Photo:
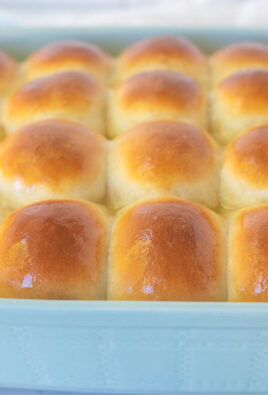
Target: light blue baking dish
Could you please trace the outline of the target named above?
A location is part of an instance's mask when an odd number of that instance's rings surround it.
[[[0,387],[11,387],[119,393],[175,393],[179,391],[194,392],[263,392],[268,391],[268,304],[150,302],[84,302],[7,300],[1,299],[0,304]],[[0,47],[21,58],[43,44],[56,39],[68,38],[90,40],[114,52],[145,36],[164,34],[183,34],[192,39],[206,51],[210,52],[228,43],[241,40],[251,40],[268,41],[268,30],[214,29],[140,28],[35,29],[13,28],[0,31]]]

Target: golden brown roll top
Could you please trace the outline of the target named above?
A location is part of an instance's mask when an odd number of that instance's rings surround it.
[[[246,41],[248,42],[241,42],[229,45],[219,50],[212,55],[210,59],[211,63],[212,79],[214,85],[216,85],[224,79],[232,74],[243,70],[255,68],[268,68],[268,46],[264,44],[256,42]]]
[[[104,299],[106,292],[106,278],[107,218],[103,211],[98,207],[91,203],[64,200],[41,202],[24,207],[14,212],[5,219],[0,230],[0,296],[11,298],[64,299]]]
[[[18,76],[18,64],[15,59],[14,59],[6,53],[2,51],[0,51],[0,98],[5,95],[9,93],[12,89],[16,85]]]
[[[135,74],[147,71],[160,70],[168,70],[180,72],[189,76],[197,80],[203,85],[207,85],[208,73],[208,65],[206,56],[190,41],[184,37],[161,36],[160,37],[146,38],[132,45],[124,50],[119,56],[117,60],[116,76],[115,81],[118,83],[123,81]]]
[[[221,201],[223,206],[228,209],[239,208],[259,204],[268,203],[268,125],[255,128],[239,135],[227,148],[224,157],[221,178]]]
[[[258,207],[244,209],[239,212],[233,222],[230,233],[229,248],[229,300],[236,302],[268,302],[268,206],[262,206]]]
[[[136,126],[111,143],[109,158],[108,190],[110,203],[115,210],[139,199],[170,193],[179,197],[195,201],[215,208],[218,204],[218,147],[208,135],[198,128],[188,124],[170,121],[157,121],[149,123],[144,123]]]
[[[25,62],[24,67],[26,74],[28,80],[58,72],[73,70],[83,71],[90,73],[102,82],[106,84],[110,81],[112,72],[112,58],[100,48],[91,43],[69,40],[65,40],[48,44],[31,55]]]
[[[116,88],[110,99],[109,114],[109,123],[108,128],[110,137],[115,137],[120,135],[130,128],[141,123],[162,120],[182,121],[205,127],[207,122],[206,101],[205,92],[197,82],[189,77],[179,73],[171,71],[152,71],[138,74],[131,77]]]
[[[232,75],[220,83],[215,90],[212,102],[213,107],[212,111],[213,131],[216,139],[223,143],[227,143],[239,133],[254,127],[268,123],[268,70],[253,69],[253,70],[242,71]]]
[[[97,80],[88,73],[77,71],[65,71],[67,72],[58,73],[45,77],[36,79],[23,86],[12,95],[7,102],[4,109],[3,119],[6,130],[9,133],[28,123],[45,119],[59,118],[78,122],[90,127],[95,131],[103,134],[105,130],[105,90]]]
[[[115,300],[176,300],[215,301],[224,300],[226,291],[225,276],[226,267],[224,237],[221,223],[219,217],[211,211],[194,203],[167,197],[153,200],[143,201],[120,212],[113,230],[110,254],[109,271],[108,298]]]
[[[68,197],[100,201],[105,197],[106,183],[106,142],[102,136],[93,132],[88,128],[82,125],[68,121],[60,120],[46,120],[29,124],[8,136],[0,145],[0,191],[10,206],[16,207],[42,200],[64,197]]]

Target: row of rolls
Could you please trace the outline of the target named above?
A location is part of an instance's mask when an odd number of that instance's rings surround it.
[[[0,147],[0,188],[2,224],[0,230],[0,297],[16,298],[101,300],[268,301],[268,116],[268,45],[252,42],[236,43],[219,50],[208,57],[189,40],[179,37],[154,37],[134,43],[115,58],[93,44],[74,41],[65,41],[49,44],[35,52],[22,62],[18,62],[4,52],[0,52],[0,117],[2,132]]]

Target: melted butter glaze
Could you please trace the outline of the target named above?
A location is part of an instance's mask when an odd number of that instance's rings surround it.
[[[223,242],[218,222],[210,212],[200,206],[191,203],[171,199],[166,201],[144,202],[124,212],[117,222],[112,250],[112,260],[111,277],[112,285],[110,294],[112,299],[141,300],[216,300],[221,298],[222,292],[222,279],[224,275],[221,264],[223,256]]]
[[[46,185],[54,191],[60,192],[66,188],[66,182],[82,181],[85,179],[89,182],[94,180],[97,175],[104,150],[104,140],[101,136],[94,133],[88,128],[79,124],[62,120],[46,120],[26,125],[6,138],[0,146],[0,168],[4,177],[27,186],[33,186]]]
[[[235,224],[235,230],[231,246],[231,278],[230,282],[231,296],[231,301],[253,301],[268,302],[268,211],[268,206],[261,207],[244,210],[237,218]]]
[[[98,287],[103,270],[103,257],[105,246],[106,229],[104,219],[99,209],[90,204],[71,201],[47,201],[25,207],[11,214],[3,223],[0,234],[0,292],[2,297],[15,297],[59,299],[89,299],[98,297]]]

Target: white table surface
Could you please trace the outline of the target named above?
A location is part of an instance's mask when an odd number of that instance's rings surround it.
[[[90,25],[123,26],[126,20],[128,26],[150,25],[187,26],[238,26],[267,27],[268,13],[268,0],[74,0],[0,0],[0,24],[8,26],[12,25],[29,26],[86,26]],[[0,395],[82,395],[82,393],[74,392],[56,392],[52,391],[0,389]],[[74,4],[76,9],[72,8]]]

